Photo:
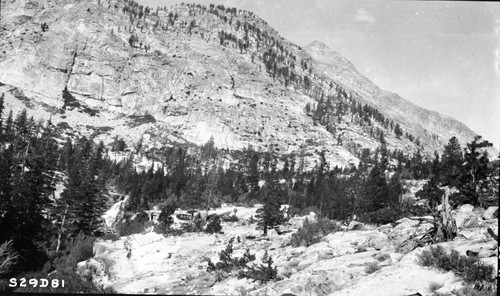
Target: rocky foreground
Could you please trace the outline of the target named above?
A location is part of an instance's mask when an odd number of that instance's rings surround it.
[[[463,280],[451,272],[443,272],[435,268],[423,267],[418,264],[417,254],[430,247],[415,248],[415,242],[409,238],[425,233],[432,225],[404,217],[393,225],[374,226],[353,222],[341,231],[326,235],[319,243],[306,247],[292,247],[289,243],[291,235],[300,228],[305,218],[316,220],[315,214],[292,218],[281,229],[284,233],[280,235],[274,230],[270,231],[267,237],[262,237],[255,224],[249,223],[257,208],[235,207],[225,205],[212,213],[237,215],[238,222],[222,222],[223,234],[191,233],[169,237],[150,232],[122,237],[115,241],[98,241],[94,246],[94,258],[78,264],[80,274],[93,274],[94,281],[105,286],[110,286],[120,293],[185,294],[252,295],[281,295],[288,292],[297,295],[411,295],[418,292],[422,295],[431,295],[435,292],[448,293],[463,286]],[[483,262],[496,266],[495,248],[496,242],[487,232],[487,227],[498,233],[497,220],[492,214],[497,207],[492,207],[488,210],[474,209],[469,205],[464,205],[453,213],[459,230],[459,236],[453,241],[439,244],[448,250],[455,249],[463,255],[469,250],[476,252]],[[235,238],[233,257],[241,257],[247,248],[256,256],[256,261],[247,264],[259,263],[265,252],[273,258],[281,280],[264,283],[244,278],[240,279],[235,274],[225,277],[216,272],[207,272],[208,259],[215,263],[219,260],[218,253],[224,249],[231,238]],[[176,219],[174,227],[178,226],[182,221]]]

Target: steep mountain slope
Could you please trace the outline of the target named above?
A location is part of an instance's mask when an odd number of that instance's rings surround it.
[[[331,165],[346,165],[356,162],[362,148],[376,149],[379,145],[380,132],[384,134],[389,149],[397,149],[412,153],[420,149],[429,156],[455,134],[463,143],[470,140],[475,134],[459,122],[413,105],[394,94],[381,90],[361,74],[344,58],[317,42],[303,49],[282,38],[262,20],[250,12],[220,6],[182,5],[154,12],[145,10],[132,1],[88,1],[68,0],[4,1],[0,64],[0,92],[7,92],[8,107],[20,107],[19,100],[31,107],[37,117],[51,117],[54,123],[66,124],[83,133],[92,133],[107,143],[116,135],[124,137],[130,147],[145,133],[144,149],[158,148],[172,143],[203,144],[213,136],[217,146],[232,149],[241,149],[250,145],[261,150],[272,149],[279,153],[303,153],[307,160],[317,158],[317,152],[324,150]],[[321,117],[305,110],[308,105],[317,108],[320,103],[329,106]],[[375,107],[375,113],[363,114],[363,110],[356,109],[357,104]],[[400,124],[407,137],[396,136],[393,129],[396,123]],[[42,29],[42,24],[48,25],[48,29]]]
[[[439,151],[449,138],[456,136],[463,145],[476,135],[466,125],[450,117],[442,115],[437,112],[425,109],[405,100],[396,94],[381,89],[355,69],[351,62],[319,41],[315,41],[303,48],[311,55],[314,60],[315,71],[319,76],[323,75],[328,77],[347,88],[356,92],[361,100],[382,110],[385,116],[397,122],[401,123],[403,129],[420,138],[425,145],[430,148]]]

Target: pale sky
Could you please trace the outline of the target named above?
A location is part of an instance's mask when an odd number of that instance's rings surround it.
[[[266,21],[285,38],[303,47],[315,40],[321,41],[350,60],[360,72],[382,88],[395,93],[419,106],[457,118],[500,149],[500,3],[486,2],[422,1],[287,0],[229,0],[211,1],[199,0],[194,2],[206,5],[213,3],[252,11]],[[140,4],[152,7],[166,6],[187,1],[165,0],[138,0]]]

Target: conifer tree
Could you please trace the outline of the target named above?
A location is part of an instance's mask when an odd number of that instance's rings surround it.
[[[218,184],[220,176],[220,172],[217,170],[217,166],[214,165],[207,173],[205,177],[206,181],[205,182],[205,187],[202,194],[202,199],[204,200],[205,204],[206,213],[208,214],[208,210],[209,210],[214,200],[214,199],[218,192]]]
[[[430,179],[424,186],[421,190],[416,193],[416,197],[420,198],[421,199],[427,200],[431,209],[434,209],[437,205],[441,203],[441,199],[444,193],[445,193],[444,190],[443,190],[438,187],[438,183],[436,179],[436,177],[431,177]]]
[[[365,209],[365,212],[370,212],[378,210],[388,205],[387,197],[388,197],[389,190],[385,176],[384,172],[382,171],[379,163],[376,163],[374,167],[371,170],[365,183],[363,187],[362,192],[363,199],[365,204],[361,206]]]
[[[444,185],[458,186],[459,182],[458,179],[462,172],[463,156],[461,148],[457,138],[456,137],[452,137],[444,148],[442,159],[442,165],[443,181]]]
[[[484,179],[488,176],[489,172],[488,164],[489,160],[487,151],[482,149],[489,147],[492,147],[493,144],[485,140],[481,140],[482,136],[476,136],[473,141],[467,144],[467,146],[464,150],[464,155],[463,174],[460,179],[461,183],[460,188],[461,193],[468,197],[468,202],[474,205],[477,205],[479,201],[479,187],[480,181]]]
[[[284,222],[284,214],[281,210],[281,190],[280,186],[277,181],[271,180],[266,180],[265,188],[263,192],[264,198],[264,206],[258,209],[256,217],[258,221],[258,225],[263,231],[263,235],[266,236],[268,229],[281,224]]]
[[[258,163],[259,158],[257,153],[254,151],[252,147],[249,147],[246,154],[247,158],[247,168],[246,170],[247,174],[246,179],[248,184],[250,188],[250,192],[251,198],[255,198],[257,194],[259,178]]]

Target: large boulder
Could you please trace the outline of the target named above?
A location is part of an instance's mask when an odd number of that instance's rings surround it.
[[[97,260],[93,258],[77,263],[77,267],[76,272],[78,275],[87,279],[91,279],[96,277],[96,276],[100,278],[107,274],[109,270],[109,267],[107,267],[105,262],[100,259]]]
[[[113,251],[116,250],[116,247],[114,243],[110,243],[102,241],[98,241],[94,243],[93,248],[93,252],[94,256],[98,257]]]
[[[452,212],[452,215],[455,220],[457,228],[462,229],[462,228],[466,228],[475,227],[479,225],[479,218],[477,214],[471,211],[462,211],[459,209],[460,210],[456,212]]]
[[[465,205],[462,205],[458,208],[458,212],[464,212],[462,213],[472,212],[474,208],[472,205],[468,204],[463,204]]]
[[[349,224],[347,229],[350,231],[353,230],[364,230],[364,223],[357,221],[351,221]]]
[[[380,235],[372,237],[369,242],[369,246],[374,248],[376,250],[380,250],[389,248],[391,245],[391,244],[387,236],[387,235],[384,234],[380,232]]]
[[[290,226],[288,228],[294,229],[298,229],[302,227],[305,220],[306,219],[311,223],[317,222],[317,216],[314,212],[310,212],[310,214],[302,217],[297,216],[290,218],[288,222],[286,223]]]
[[[315,296],[330,295],[345,286],[349,280],[348,274],[344,273],[340,271],[336,272],[326,271],[311,271],[307,270],[307,271],[297,273],[293,275],[288,279],[287,279],[273,283],[263,288],[251,292],[248,294],[253,296],[262,295],[274,295],[278,296],[289,293],[294,295]]]
[[[485,212],[482,217],[484,220],[488,220],[496,218],[498,218],[498,206],[490,206]]]

